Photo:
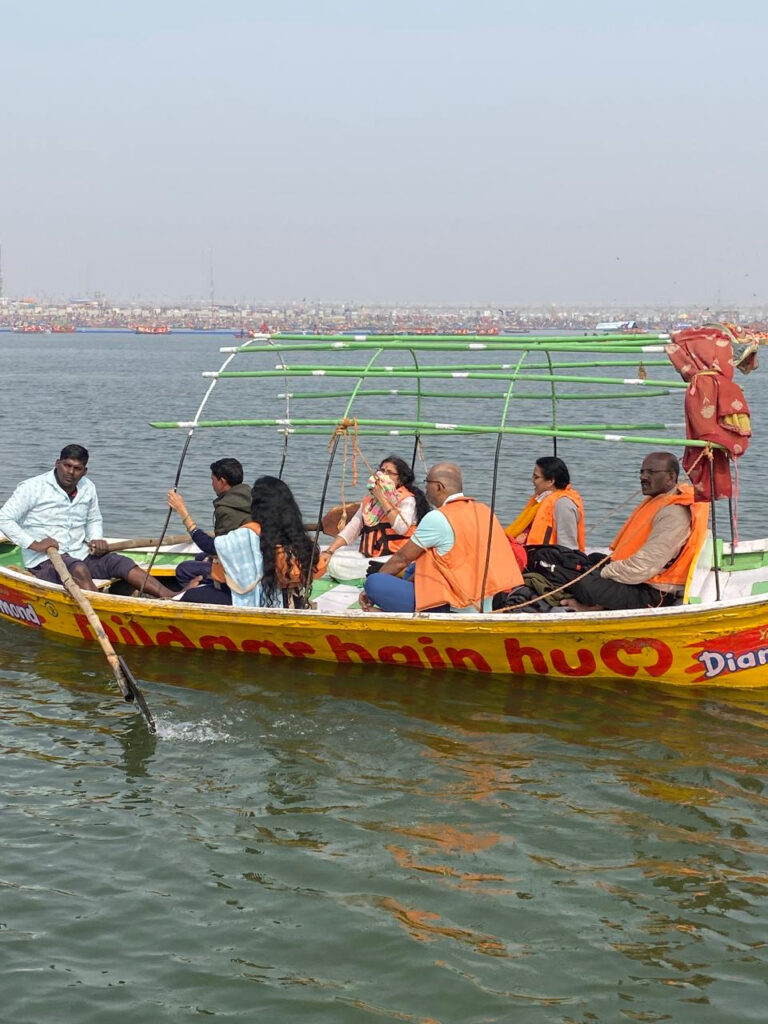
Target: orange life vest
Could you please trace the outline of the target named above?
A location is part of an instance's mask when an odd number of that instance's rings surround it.
[[[275,551],[275,571],[278,586],[282,589],[289,589],[298,587],[303,583],[301,566],[293,559],[289,567],[283,546],[278,544]],[[223,566],[218,558],[214,558],[211,567],[211,578],[218,583],[226,583],[226,578]],[[313,579],[317,579],[326,573],[328,558],[322,553],[320,553],[313,574]],[[248,522],[243,524],[241,528],[246,528],[260,536],[260,524],[253,522]]]
[[[511,547],[498,520],[487,505],[466,496],[444,503],[439,510],[448,520],[454,532],[455,542],[448,554],[441,555],[434,549],[428,549],[415,561],[415,608],[419,611],[445,604],[460,608],[473,606],[482,611],[482,599],[523,584],[522,576]],[[491,544],[487,578],[484,593],[480,594],[487,556],[489,524],[491,527]]]
[[[402,547],[409,539],[415,531],[416,527],[415,523],[410,526],[404,534],[398,534],[388,520],[372,526],[363,524],[360,541],[360,552],[365,556],[371,558],[391,555]],[[400,496],[401,501],[407,497],[412,497],[411,491],[404,487],[400,487],[394,492]],[[363,504],[371,499],[367,498],[363,499]]]
[[[685,585],[689,569],[706,536],[709,514],[709,502],[694,502],[694,493],[691,484],[682,484],[671,492],[644,499],[631,514],[611,544],[611,561],[625,560],[637,552],[646,542],[651,532],[655,516],[664,508],[674,504],[690,508],[691,516],[691,534],[673,561],[659,573],[647,581],[650,585],[663,584]]]
[[[564,489],[557,489],[550,492],[539,502],[535,516],[525,541],[525,545],[539,545],[558,544],[555,515],[555,505],[561,498],[568,498],[576,505],[578,512],[577,537],[577,546],[579,550],[584,550],[585,540],[584,509],[583,500],[580,494],[570,484]],[[535,502],[535,497],[531,497],[530,502]]]

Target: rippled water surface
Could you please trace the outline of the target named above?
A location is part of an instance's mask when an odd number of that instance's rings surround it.
[[[134,711],[115,698],[101,652],[0,624],[2,791],[0,845],[0,939],[4,1020],[18,1024],[186,1021],[202,1016],[273,1022],[559,1022],[764,1022],[766,958],[768,705],[762,694],[541,682],[419,673],[392,667],[314,665],[131,649],[130,663],[159,722],[152,738]],[[110,534],[158,532],[163,520],[162,495],[172,481],[182,438],[146,428],[147,419],[189,418],[202,392],[199,371],[218,366],[217,339],[54,338],[22,339],[0,335],[6,367],[0,416],[4,498],[18,479],[47,468],[61,443],[78,439],[92,448],[92,467]],[[209,434],[195,441],[181,487],[201,516],[209,506],[207,464],[223,454],[238,454],[251,474],[277,469],[279,442]],[[582,471],[588,501],[597,506],[610,489],[623,500],[636,485],[634,466],[646,449],[613,452],[607,447],[565,456]],[[288,477],[309,510],[324,473],[325,442],[311,442],[289,461]],[[504,463],[501,501],[512,514],[538,449],[516,442]],[[742,531],[758,532],[763,495],[743,472]],[[487,483],[480,454],[468,448],[461,456],[479,488]],[[758,413],[761,402],[750,379],[747,392]]]

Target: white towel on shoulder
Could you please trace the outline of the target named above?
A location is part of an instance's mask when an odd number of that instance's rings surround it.
[[[262,592],[261,581],[263,574],[263,562],[260,543],[260,536],[250,529],[240,528],[226,534],[216,537],[214,541],[216,551],[225,573],[227,583],[231,588],[233,606],[259,607],[262,605]]]

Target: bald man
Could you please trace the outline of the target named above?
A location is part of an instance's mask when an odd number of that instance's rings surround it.
[[[450,612],[473,612],[490,611],[493,595],[523,585],[522,577],[511,547],[498,520],[489,507],[464,494],[461,469],[454,463],[442,462],[431,467],[425,480],[426,497],[434,507],[422,520],[410,540],[389,559],[379,572],[368,577],[360,602],[362,609],[371,610],[376,606],[384,611],[397,612],[431,611]],[[405,570],[404,579],[397,575]]]

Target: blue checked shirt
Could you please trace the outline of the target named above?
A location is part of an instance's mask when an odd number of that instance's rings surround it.
[[[29,569],[47,560],[46,554],[30,550],[29,545],[48,536],[58,540],[60,553],[83,559],[90,553],[86,542],[103,537],[103,524],[95,487],[85,475],[78,483],[76,495],[72,501],[58,484],[53,471],[22,481],[0,510],[0,532],[21,547],[24,565]]]

